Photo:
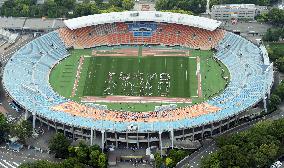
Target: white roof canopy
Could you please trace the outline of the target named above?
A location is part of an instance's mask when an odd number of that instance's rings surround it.
[[[219,21],[202,17],[184,14],[174,13],[169,12],[147,11],[128,11],[124,12],[117,12],[98,14],[80,17],[67,20],[64,21],[64,23],[68,28],[73,30],[79,28],[108,23],[120,22],[145,21],[163,22],[168,23],[174,23],[179,24],[196,27],[212,31],[219,27],[221,23],[221,21]]]

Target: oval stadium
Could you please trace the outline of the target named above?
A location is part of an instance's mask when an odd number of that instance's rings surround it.
[[[219,28],[222,22],[202,17],[167,12],[147,11],[127,11],[85,16],[64,21],[65,27],[48,33],[35,39],[18,50],[5,65],[3,75],[3,86],[11,98],[26,110],[26,115],[32,115],[34,125],[38,121],[61,132],[75,140],[83,138],[89,141],[91,145],[96,143],[103,147],[110,145],[121,148],[128,147],[146,148],[157,145],[160,149],[182,145],[183,140],[188,140],[185,147],[189,148],[197,140],[213,136],[235,126],[244,112],[260,103],[265,103],[273,83],[273,66],[270,62],[265,47],[255,44],[236,34]]]

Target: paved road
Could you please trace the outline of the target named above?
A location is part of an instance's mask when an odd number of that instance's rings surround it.
[[[7,168],[15,168],[19,166],[19,163],[12,161],[8,161],[4,159],[0,158],[0,167]]]
[[[217,147],[215,142],[214,139],[211,143],[207,144],[206,144],[196,152],[184,160],[178,165],[177,164],[176,168],[188,167],[193,168],[198,168],[200,167],[201,159],[206,156],[211,154],[212,152],[216,152],[218,148]],[[276,120],[284,117],[284,103],[282,103],[279,108],[280,110],[277,112],[275,112],[263,118],[257,119],[244,124],[236,127],[227,131],[223,133],[218,135],[218,136],[227,134],[236,133],[246,130],[250,128],[255,124],[260,121],[265,120],[271,119],[272,120]]]
[[[15,152],[7,150],[2,147],[1,146],[0,153],[0,167],[3,168],[14,168],[18,167],[21,163],[38,160],[39,158],[40,160],[42,156],[39,154],[35,155],[31,155],[26,152],[28,151]]]

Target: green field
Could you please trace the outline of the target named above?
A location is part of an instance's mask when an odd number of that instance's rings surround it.
[[[91,56],[92,49],[76,50],[70,50],[70,56],[63,60],[57,65],[53,69],[50,75],[50,83],[54,90],[63,96],[80,102],[82,96],[96,96],[119,95],[148,96],[184,97],[190,98],[196,103],[206,100],[222,91],[226,84],[226,80],[222,77],[229,77],[229,73],[226,67],[221,63],[214,60],[212,51],[201,51],[188,49],[190,53],[190,57],[176,57],[170,55],[165,57],[142,57],[143,48],[140,46],[127,48],[137,48],[139,54],[128,57],[117,57],[105,56],[95,57]],[[109,109],[137,111],[144,111],[153,110],[154,106],[161,105],[160,103],[149,103],[145,104],[131,103],[126,104],[112,103],[99,103],[107,105]],[[200,63],[203,97],[197,97],[197,80],[196,71],[197,67],[196,56],[200,56]],[[72,92],[80,57],[85,56],[83,65],[81,70],[79,83],[77,88],[76,95],[72,97]],[[108,53],[114,53],[110,50],[119,48],[120,47],[109,47]],[[106,49],[106,47],[97,48],[95,50]],[[180,104],[177,106],[183,106],[189,104]],[[166,74],[160,78],[160,74]],[[108,73],[112,73],[111,77]],[[177,47],[172,47],[176,49]]]

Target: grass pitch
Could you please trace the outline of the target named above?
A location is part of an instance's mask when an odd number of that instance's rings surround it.
[[[151,57],[153,56],[142,57],[143,47],[124,47],[125,48],[137,48],[137,55],[125,57],[100,56],[92,57],[92,49],[76,50],[71,50],[69,56],[58,64],[52,71],[50,75],[50,85],[61,95],[79,102],[83,96],[94,96],[121,95],[146,96],[186,97],[191,98],[194,104],[205,100],[217,94],[224,89],[227,82],[223,77],[229,77],[229,73],[226,67],[221,63],[214,60],[212,51],[203,51],[187,49],[191,55],[184,57],[170,56],[157,57],[159,56]],[[136,111],[146,111],[153,110],[154,106],[161,105],[160,103],[149,103],[145,104],[131,103],[124,105],[116,103],[99,103],[107,105],[109,109]],[[80,77],[75,97],[71,95],[79,63],[80,56],[85,56],[84,62],[80,73]],[[197,64],[195,57],[200,57],[200,64],[202,88],[202,97],[197,97],[197,78],[196,74]],[[120,48],[120,47],[96,48],[98,54],[100,49],[109,49],[108,53],[114,53],[110,50]],[[160,79],[160,75],[164,73],[169,75],[170,79],[165,75]],[[177,106],[183,106],[189,104],[180,104]],[[179,47],[172,47],[176,49]],[[172,51],[170,54],[174,54]],[[109,75],[111,72],[113,75]]]
[[[83,96],[96,96],[117,95],[140,96],[160,96],[164,95],[168,97],[191,97],[197,95],[197,79],[195,74],[196,70],[196,59],[190,59],[186,57],[144,57],[140,58],[136,57],[86,57],[83,67],[88,70],[82,71],[81,75],[86,77],[85,81],[80,80],[80,85],[83,84],[84,86]],[[168,76],[161,77],[163,73]],[[111,77],[108,73],[112,73]],[[167,87],[169,87],[167,92]]]

